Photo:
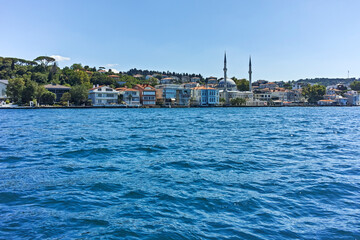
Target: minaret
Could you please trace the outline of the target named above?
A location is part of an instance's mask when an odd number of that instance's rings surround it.
[[[248,70],[249,76],[249,91],[252,92],[252,70],[251,59],[251,55],[249,58],[249,72]]]
[[[227,62],[226,57],[226,53],[225,51],[224,60],[224,70],[223,68],[224,72],[224,95],[226,104],[229,104],[228,98],[227,87],[227,66],[226,68]]]

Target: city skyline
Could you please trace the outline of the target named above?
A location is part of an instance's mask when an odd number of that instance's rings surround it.
[[[258,1],[227,1],[223,2],[213,1],[152,1],[130,2],[106,1],[101,5],[94,1],[87,2],[83,1],[72,2],[64,0],[60,3],[41,1],[32,2],[20,1],[1,1],[0,20],[3,26],[2,32],[4,37],[0,39],[0,55],[4,57],[13,57],[33,59],[41,55],[56,56],[61,67],[79,63],[91,66],[111,68],[121,71],[126,71],[132,68],[162,71],[199,73],[206,77],[211,76],[222,77],[223,52],[227,51],[228,69],[228,77],[248,78],[248,58],[252,55],[253,80],[262,79],[273,81],[284,81],[320,77],[347,77],[350,70],[350,77],[360,77],[360,49],[356,47],[360,39],[360,33],[355,31],[359,21],[356,17],[356,10],[360,5],[357,1]]]

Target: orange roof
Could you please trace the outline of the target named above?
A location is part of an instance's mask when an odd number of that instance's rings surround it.
[[[139,91],[137,89],[129,88],[116,88],[117,91]]]
[[[211,90],[215,90],[215,88],[208,87],[202,86],[198,86],[200,87],[195,87],[191,89],[196,90],[207,90],[205,89]]]
[[[334,100],[320,100],[318,101],[325,102],[334,102]]]
[[[105,86],[106,85],[100,85],[102,86],[95,87],[90,89],[90,90],[94,90]]]
[[[151,88],[151,90],[155,90],[156,89],[152,86],[148,84],[138,84],[134,86],[140,88],[144,90],[150,90],[148,89],[144,89],[147,88]]]
[[[109,75],[109,77],[116,78],[120,77],[117,75]]]

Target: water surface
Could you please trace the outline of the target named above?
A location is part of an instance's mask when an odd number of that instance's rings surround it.
[[[95,238],[112,239],[116,238],[135,239],[360,239],[360,108],[216,108],[194,109],[68,109],[0,110],[0,239],[67,239],[71,238],[90,239]]]

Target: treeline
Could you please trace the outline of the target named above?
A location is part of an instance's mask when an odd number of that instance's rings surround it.
[[[180,78],[180,79],[185,76],[190,77],[198,77],[202,80],[204,79],[202,75],[201,74],[197,74],[179,73],[167,71],[162,71],[144,70],[133,68],[126,72],[124,73],[128,75],[133,75],[131,76],[138,74],[143,75],[144,77],[148,75],[159,76],[172,76]]]
[[[306,78],[307,79],[300,79],[295,82],[300,83],[313,84],[317,84],[326,86],[335,85],[339,83],[348,84],[357,80],[356,78],[314,78],[310,79]]]

